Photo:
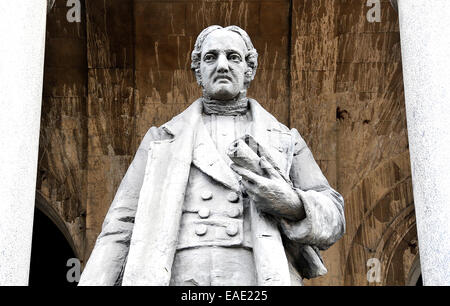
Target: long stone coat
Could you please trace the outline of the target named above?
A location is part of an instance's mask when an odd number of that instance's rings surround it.
[[[217,151],[201,119],[202,103],[200,98],[183,112],[161,127],[151,127],[139,147],[134,159],[121,183],[103,224],[102,230],[80,280],[80,285],[168,285],[171,278],[171,269],[177,245],[177,240],[183,203],[191,164],[231,190],[240,191],[231,170]],[[280,123],[255,100],[248,99],[253,120],[250,127],[252,136],[263,146],[268,148],[279,169],[290,179],[305,208],[306,218],[296,222],[282,220],[275,222],[273,218],[257,213],[251,217],[252,240],[258,285],[290,285],[292,280],[299,277],[312,278],[327,273],[318,251],[328,248],[342,236],[345,230],[344,201],[340,194],[330,187],[307,146],[296,129],[290,130]]]

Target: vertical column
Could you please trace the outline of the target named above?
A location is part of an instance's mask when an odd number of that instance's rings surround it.
[[[42,91],[46,17],[46,11],[47,1],[14,0],[16,1],[0,1],[0,31],[1,35],[0,52],[0,195],[0,285],[27,285],[28,281],[32,233],[36,178]]]
[[[450,285],[450,98],[450,17],[450,0],[397,0],[398,6],[407,119],[412,171],[413,186],[420,254],[423,280],[425,285]]]

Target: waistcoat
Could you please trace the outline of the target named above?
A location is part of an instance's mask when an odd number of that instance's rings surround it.
[[[250,223],[248,209],[248,198],[244,198],[241,193],[236,192],[218,183],[202,172],[192,164],[184,202],[177,247],[177,250],[202,246],[215,246],[232,247],[239,246],[251,248]]]

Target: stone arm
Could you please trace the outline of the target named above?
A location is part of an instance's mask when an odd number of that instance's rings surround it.
[[[143,181],[150,142],[161,138],[161,130],[153,126],[146,134],[137,151],[133,160],[126,173],[120,185],[103,223],[102,230],[96,241],[95,246],[85,267],[80,280],[79,285],[98,285],[111,286],[119,284],[127,258],[139,196]]]
[[[291,221],[286,219],[282,219],[281,224],[284,234],[290,241],[304,245],[309,245],[316,249],[323,250],[328,248],[341,238],[345,231],[344,201],[341,195],[332,188],[331,188],[316,162],[310,150],[296,129],[292,129],[294,148],[294,154],[290,171],[290,178],[297,194],[302,202],[305,212],[306,217],[298,221]]]

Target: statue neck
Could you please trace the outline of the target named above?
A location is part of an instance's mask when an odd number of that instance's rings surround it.
[[[215,114],[215,115],[230,116],[242,115],[246,113],[248,109],[248,99],[246,96],[246,92],[241,92],[237,97],[231,100],[216,100],[204,95],[202,99],[203,105],[203,112],[208,115]]]

